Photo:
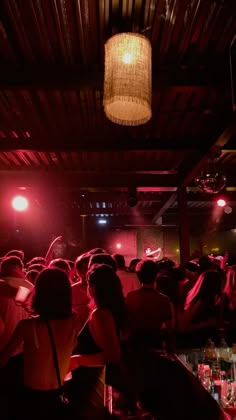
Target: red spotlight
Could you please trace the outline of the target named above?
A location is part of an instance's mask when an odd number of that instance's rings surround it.
[[[27,210],[28,206],[28,201],[25,197],[21,196],[15,196],[12,201],[12,205],[13,209],[17,211],[22,212],[26,210]]]
[[[226,201],[223,199],[218,199],[217,201],[217,205],[220,207],[225,207],[226,205]]]

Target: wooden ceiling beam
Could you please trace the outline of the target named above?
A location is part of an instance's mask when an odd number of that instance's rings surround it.
[[[168,198],[163,200],[158,210],[153,218],[153,222],[154,224],[158,224],[158,218],[159,220],[161,216],[162,217],[172,204],[176,201],[177,197],[177,193],[175,192],[171,194]]]
[[[201,154],[193,159],[180,169],[181,178],[182,178],[181,184],[187,187],[194,179],[199,173],[201,169],[211,156],[214,156],[214,153],[219,149],[221,150],[227,143],[236,133],[236,114],[235,112],[231,121],[222,133],[213,143],[210,148],[205,151],[205,153]]]
[[[66,70],[57,67],[39,66],[35,67],[23,66],[16,68],[5,66],[2,64],[1,68],[0,85],[0,89],[33,89],[31,88],[40,89],[86,89],[91,88],[97,90],[103,90],[104,76],[103,70],[94,71],[82,70],[76,67]],[[153,69],[153,78],[152,83],[154,89],[165,86],[187,86],[195,88],[198,87],[214,87],[225,86],[225,78],[228,77],[228,63],[222,61],[221,65],[213,68],[191,69],[178,67],[170,70],[166,68]]]
[[[186,164],[179,169],[179,173],[181,178],[180,185],[188,187],[194,179],[199,173],[201,169],[215,150],[223,148],[227,143],[236,133],[236,113],[234,113],[231,121],[222,133],[213,143],[209,148],[205,150],[205,153],[199,152],[189,160],[188,160]],[[159,217],[161,217],[176,200],[177,198],[177,192],[173,192],[162,205],[154,217],[152,222],[156,223]]]
[[[0,150],[5,152],[14,150],[38,152],[46,152],[50,153],[61,152],[77,152],[81,151],[92,152],[103,152],[112,151],[116,152],[123,151],[148,151],[155,152],[160,151],[173,152],[173,150],[180,151],[183,153],[192,152],[199,150],[196,142],[188,140],[178,139],[173,140],[162,138],[132,138],[126,133],[120,138],[113,138],[113,142],[110,137],[101,137],[101,138],[94,133],[92,137],[83,136],[83,133],[80,133],[80,138],[73,137],[73,138],[51,138],[38,139],[33,136],[29,139],[23,138],[14,139],[9,137],[2,139],[1,137]]]
[[[0,184],[9,188],[29,187],[54,188],[65,186],[70,190],[70,188],[94,188],[105,187],[114,188],[134,186],[137,187],[155,187],[159,185],[163,188],[176,187],[178,180],[177,176],[173,175],[154,175],[150,174],[146,175],[139,175],[131,172],[129,175],[123,173],[115,174],[109,171],[91,174],[77,171],[37,170],[36,169],[32,171],[9,171],[5,170],[1,171],[1,177]]]

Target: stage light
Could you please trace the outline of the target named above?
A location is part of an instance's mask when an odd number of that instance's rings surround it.
[[[119,243],[117,243],[116,246],[117,249],[121,249],[121,244]]]
[[[25,197],[21,196],[15,196],[12,201],[12,206],[15,211],[22,212],[27,210],[29,204],[27,199]]]
[[[99,219],[98,222],[98,224],[104,225],[107,224],[107,220],[105,219]]]
[[[222,208],[226,206],[226,201],[223,199],[219,199],[217,200],[217,204],[219,207],[223,207]]]

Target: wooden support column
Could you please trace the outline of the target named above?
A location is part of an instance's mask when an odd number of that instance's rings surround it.
[[[180,259],[180,263],[181,265],[185,265],[189,260],[190,254],[190,241],[189,226],[189,222],[187,204],[187,196],[186,187],[182,186],[178,187],[178,202],[179,224],[179,239]]]

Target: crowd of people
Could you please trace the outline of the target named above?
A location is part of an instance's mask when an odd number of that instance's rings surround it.
[[[0,265],[0,370],[1,419],[43,419],[46,415],[66,419],[102,419],[109,415],[104,398],[108,386],[121,392],[123,408],[131,414],[140,411],[149,413],[152,419],[220,419],[221,414],[217,406],[204,394],[199,386],[181,365],[172,356],[183,348],[203,347],[208,338],[219,340],[223,332],[230,345],[236,340],[236,291],[235,268],[227,266],[226,258],[222,261],[205,256],[181,268],[168,258],[157,261],[151,257],[133,259],[127,268],[124,256],[120,254],[110,254],[103,249],[97,248],[81,254],[73,261],[53,257],[53,248],[62,237],[58,237],[51,245],[45,257],[35,257],[28,262],[24,261],[24,251],[12,250],[2,257]],[[64,395],[68,397],[70,404],[65,404]]]

